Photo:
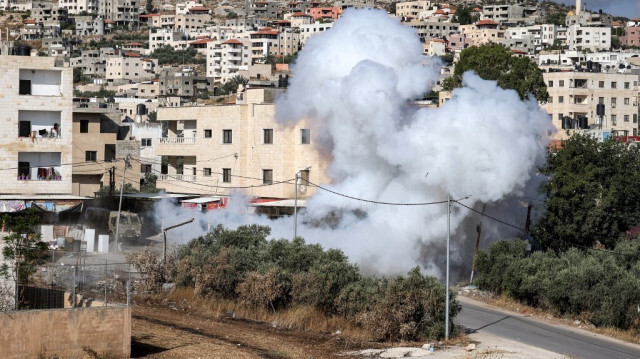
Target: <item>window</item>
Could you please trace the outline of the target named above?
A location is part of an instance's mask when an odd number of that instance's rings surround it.
[[[229,168],[223,168],[222,171],[222,181],[225,183],[230,183],[231,181],[231,169]]]
[[[629,98],[624,98],[623,103],[624,101],[624,105],[629,105]]]
[[[301,144],[310,144],[310,129],[302,129],[300,130],[301,136]]]
[[[211,173],[211,168],[204,168],[203,171],[203,176],[208,177],[210,177],[212,172]]]
[[[212,130],[210,129],[205,129],[204,132],[204,138],[211,138],[212,136]]]
[[[617,87],[617,82],[611,82],[611,88],[613,89]]]
[[[97,160],[97,151],[86,151],[85,154],[85,161],[90,162],[96,162]]]
[[[611,121],[613,126],[616,126],[617,120],[617,119],[616,115],[611,115]]]
[[[599,97],[598,103],[600,104],[604,104],[604,97]]]
[[[604,88],[604,81],[599,81],[599,88]]]
[[[19,137],[30,137],[31,133],[31,122],[29,121],[19,121]]]
[[[272,184],[273,182],[273,170],[269,169],[264,169],[263,172],[263,184]]]
[[[263,143],[266,144],[272,144],[273,142],[273,129],[263,129]]]
[[[28,179],[30,175],[30,162],[18,162],[18,176],[23,177],[21,178],[26,178]]]
[[[549,81],[549,85],[547,86],[552,87],[553,87],[553,81]]]
[[[624,82],[624,89],[629,89],[630,87],[630,83],[628,82]]]
[[[152,139],[150,138],[143,138],[142,141],[141,145],[144,147],[151,147],[152,145]]]
[[[633,114],[633,123],[637,123],[638,121],[638,116],[637,114]]]
[[[231,144],[232,142],[232,130],[228,129],[224,130],[223,131],[223,143],[226,144]]]
[[[564,80],[559,80],[559,87],[564,87]]]
[[[558,101],[559,103],[563,103],[563,96],[559,96]]]
[[[19,80],[19,94],[22,95],[31,95],[31,80],[21,80],[23,79]]]
[[[624,115],[624,122],[629,122],[629,115]]]
[[[611,98],[611,107],[614,108],[616,107],[617,103],[617,99],[615,98]]]

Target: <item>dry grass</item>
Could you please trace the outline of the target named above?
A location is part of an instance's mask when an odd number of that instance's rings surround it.
[[[555,324],[562,324],[567,325],[572,324],[576,319],[581,321],[580,328],[595,333],[600,334],[621,340],[636,344],[640,344],[640,333],[636,330],[624,330],[613,327],[597,327],[587,322],[581,316],[566,316],[562,318],[558,318],[556,313],[533,307],[524,304],[503,295],[496,296],[478,295],[471,293],[467,293],[457,292],[461,295],[465,295],[473,299],[504,309],[522,314],[522,315],[535,317],[543,319]]]
[[[172,306],[178,309],[187,309],[210,316],[220,318],[233,318],[270,323],[275,327],[319,334],[334,334],[339,333],[342,339],[355,343],[366,343],[370,341],[371,334],[341,317],[329,316],[310,306],[299,306],[279,311],[248,305],[241,302],[209,297],[205,298],[196,295],[192,288],[174,288],[170,293],[150,296],[143,298],[138,298],[151,304]]]

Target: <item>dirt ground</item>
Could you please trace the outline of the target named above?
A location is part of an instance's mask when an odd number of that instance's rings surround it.
[[[346,351],[357,349],[347,344],[338,337],[328,334],[318,335],[273,328],[268,324],[228,318],[222,319],[211,317],[194,312],[158,307],[132,306],[132,358],[237,358],[268,358],[272,359],[297,358],[356,358],[361,356],[339,355]]]

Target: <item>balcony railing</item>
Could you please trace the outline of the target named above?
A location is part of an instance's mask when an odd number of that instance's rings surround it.
[[[159,143],[162,144],[195,144],[197,138],[193,137],[164,137],[159,139]]]
[[[194,181],[196,180],[196,176],[194,175],[174,174],[161,174],[159,179],[161,180],[172,181]]]

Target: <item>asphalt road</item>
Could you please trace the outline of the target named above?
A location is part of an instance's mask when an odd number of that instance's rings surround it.
[[[463,308],[461,313],[456,317],[456,322],[467,328],[467,332],[483,332],[544,349],[565,355],[569,355],[573,358],[590,359],[617,358],[615,359],[640,358],[640,346],[621,342],[598,335],[556,325],[552,325],[528,318],[521,315],[504,311],[493,309],[481,303],[458,297]]]

